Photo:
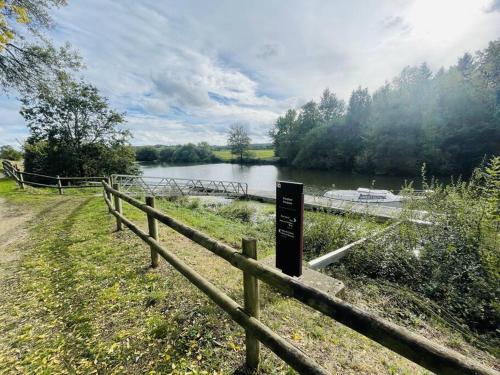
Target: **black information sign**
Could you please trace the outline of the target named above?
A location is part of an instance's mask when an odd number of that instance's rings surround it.
[[[286,274],[292,276],[300,276],[302,272],[303,248],[303,211],[304,207],[303,184],[299,183],[278,181],[276,185],[276,267],[281,270]]]

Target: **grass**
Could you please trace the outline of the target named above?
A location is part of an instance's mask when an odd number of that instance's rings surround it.
[[[245,237],[257,238],[258,244],[258,255],[260,259],[273,254],[275,242],[275,228],[274,224],[275,206],[271,204],[266,204],[249,201],[237,201],[229,205],[212,207],[198,204],[193,208],[190,202],[197,201],[198,197],[190,200],[171,201],[167,200],[158,200],[157,204],[163,211],[176,217],[184,223],[209,234],[213,237],[236,248],[241,249],[241,239]],[[309,260],[361,238],[371,232],[381,229],[383,225],[372,221],[345,216],[334,216],[320,212],[305,212],[305,259]]]
[[[157,271],[149,269],[149,248],[128,231],[114,232],[114,220],[107,212],[101,196],[70,192],[62,197],[48,190],[20,192],[12,182],[0,179],[0,197],[14,208],[32,211],[27,237],[11,245],[6,251],[20,251],[22,256],[18,267],[0,282],[0,373],[12,374],[27,373],[164,373],[185,374],[242,373],[244,360],[244,331],[177,272],[163,261]],[[346,374],[372,373],[411,374],[428,373],[419,367],[366,338],[293,300],[276,293],[262,285],[262,321],[305,351],[331,373]],[[258,221],[247,222],[218,215],[217,210],[197,203],[188,209],[184,203],[162,201],[159,207],[179,219],[237,247],[243,235],[256,235],[262,255],[270,251],[272,241],[264,230],[268,224]],[[240,271],[161,224],[159,235],[162,244],[241,304],[242,275]],[[270,351],[263,349],[261,373],[271,374],[294,373]],[[124,203],[124,213],[143,228],[147,226],[144,214]],[[254,208],[263,216],[272,215],[272,206],[261,205]],[[358,301],[368,304],[361,294]]]
[[[257,159],[270,159],[274,158],[274,150],[272,149],[251,149],[250,151],[249,149],[250,157],[250,158]],[[229,161],[233,159],[237,159],[237,156],[233,155],[230,150],[217,150],[219,151],[214,151],[214,154],[219,158],[225,161]]]

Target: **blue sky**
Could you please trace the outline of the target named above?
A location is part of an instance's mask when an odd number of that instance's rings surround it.
[[[234,122],[246,123],[254,142],[268,142],[267,132],[277,117],[290,107],[297,107],[311,99],[317,99],[326,86],[346,100],[353,89],[360,85],[373,90],[400,72],[403,67],[427,62],[433,70],[454,64],[458,56],[484,48],[489,41],[500,37],[500,0],[401,0],[317,1],[313,0],[261,1],[206,1],[70,0],[68,6],[54,12],[55,27],[49,34],[57,45],[69,41],[83,56],[86,66],[78,75],[96,85],[117,110],[127,112],[127,126],[134,136],[132,144],[173,144],[204,141],[214,144],[225,144],[227,127]],[[28,135],[14,94],[0,97],[0,144],[18,144]]]

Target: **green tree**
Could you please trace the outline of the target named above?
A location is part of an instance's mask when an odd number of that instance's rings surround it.
[[[341,155],[342,161],[341,168],[345,170],[351,170],[354,168],[355,158],[362,150],[363,144],[363,134],[368,123],[371,109],[371,98],[367,88],[363,89],[359,86],[351,95],[345,119],[345,125],[338,131],[339,138],[337,154]]]
[[[434,75],[425,63],[418,66],[404,68],[398,76],[375,91],[372,98],[366,89],[360,87],[352,92],[347,110],[344,110],[343,102],[327,89],[323,93],[319,105],[312,100],[297,110],[291,109],[277,119],[270,133],[278,157],[285,163],[305,168],[325,168],[351,171],[356,170],[377,174],[414,175],[422,163],[426,163],[431,173],[441,175],[470,175],[475,167],[486,157],[500,154],[500,39],[489,43],[487,48],[472,55],[467,53],[457,60],[457,64],[447,69],[442,68]]]
[[[159,158],[161,162],[167,163],[172,161],[172,158],[176,150],[176,147],[174,146],[167,146],[162,148],[159,154]]]
[[[179,163],[194,163],[202,161],[198,152],[197,148],[195,144],[190,143],[188,144],[177,147],[175,151],[172,156],[172,162]]]
[[[209,162],[213,160],[215,156],[212,147],[206,142],[202,142],[197,145],[197,151],[200,159],[204,162]]]
[[[125,120],[122,114],[110,109],[107,100],[101,96],[95,87],[84,82],[74,82],[63,78],[56,89],[48,89],[43,87],[35,93],[23,96],[21,114],[26,121],[31,134],[25,145],[25,167],[27,171],[40,172],[46,174],[68,176],[80,176],[99,175],[115,173],[131,173],[137,171],[134,161],[134,152],[128,150],[129,132],[121,127]]]
[[[283,160],[289,162],[293,160],[292,156],[295,155],[295,150],[298,146],[298,141],[295,136],[298,127],[297,116],[297,111],[293,109],[289,109],[284,116],[279,116],[269,134],[273,141],[273,145],[275,149],[275,155],[279,157]]]
[[[4,159],[8,160],[15,161],[22,159],[23,155],[23,153],[19,151],[18,151],[11,146],[9,145],[5,145],[0,147],[0,159]]]
[[[0,85],[3,90],[16,89],[23,92],[36,90],[39,85],[48,85],[62,75],[67,75],[71,71],[81,67],[80,58],[73,52],[68,44],[58,48],[54,47],[42,33],[52,26],[51,10],[66,4],[66,0],[1,0],[0,5]]]
[[[239,156],[240,162],[242,162],[244,156],[248,151],[250,144],[251,140],[243,124],[235,123],[230,126],[228,134],[228,144],[231,149],[231,153]]]
[[[338,97],[327,88],[323,92],[318,109],[324,123],[329,125],[340,122],[344,115],[345,108],[345,104],[343,100],[336,98]]]
[[[138,147],[136,150],[136,160],[140,161],[149,162],[153,162],[159,159],[159,152],[158,148],[151,146],[145,146],[143,147]]]

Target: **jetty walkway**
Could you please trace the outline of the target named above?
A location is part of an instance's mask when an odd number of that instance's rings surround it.
[[[375,217],[386,220],[391,220],[400,219],[403,213],[403,208],[370,203],[362,203],[331,199],[318,196],[304,194],[304,209],[315,211],[319,210],[338,214],[353,213],[359,215],[366,215]],[[277,200],[275,192],[269,191],[263,191],[249,190],[247,196],[248,199],[264,202],[273,203]],[[408,220],[417,224],[422,224],[427,225],[431,223],[426,220],[428,213],[424,211],[411,210],[409,214]]]

